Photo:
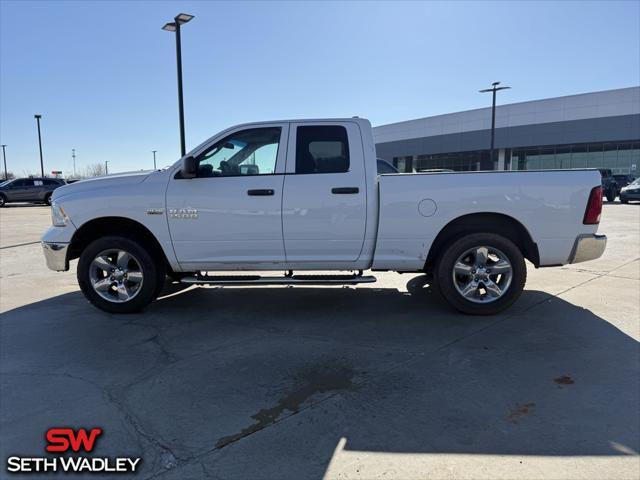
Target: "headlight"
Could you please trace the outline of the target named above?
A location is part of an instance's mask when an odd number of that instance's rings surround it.
[[[51,206],[52,222],[53,226],[61,227],[66,226],[68,221],[68,217],[65,212],[63,208],[54,201]]]

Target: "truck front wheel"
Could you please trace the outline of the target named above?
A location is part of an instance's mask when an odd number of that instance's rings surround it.
[[[100,309],[110,313],[130,313],[139,311],[156,298],[159,290],[158,285],[164,281],[165,273],[163,264],[157,264],[146,248],[134,239],[120,236],[110,236],[96,239],[86,247],[80,256],[77,269],[77,276],[80,287],[85,296],[92,304]]]
[[[455,308],[463,313],[475,315],[491,315],[501,312],[513,304],[522,293],[526,280],[526,266],[520,249],[510,240],[500,235],[491,233],[473,233],[452,243],[442,254],[437,264],[435,273],[439,290],[443,297]]]

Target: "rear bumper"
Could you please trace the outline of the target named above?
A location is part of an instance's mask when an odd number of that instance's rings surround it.
[[[47,267],[52,270],[57,271],[65,271],[69,270],[69,263],[67,259],[67,253],[69,245],[68,243],[62,243],[42,242],[42,245]]]
[[[586,234],[577,237],[574,244],[571,255],[569,259],[569,263],[578,263],[593,260],[601,257],[605,250],[607,241],[606,235]]]

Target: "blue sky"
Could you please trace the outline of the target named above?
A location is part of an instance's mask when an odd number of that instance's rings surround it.
[[[158,150],[158,165],[172,164],[179,156],[174,36],[160,28],[182,10],[197,17],[183,29],[183,51],[187,150],[223,128],[242,122],[286,118],[357,116],[369,118],[375,125],[490,105],[490,96],[476,92],[497,79],[514,88],[499,95],[499,102],[506,103],[630,86],[640,84],[640,2],[481,2],[226,2],[22,1],[0,0],[0,141],[7,144],[8,169],[18,174],[40,171],[34,113],[41,113],[45,170],[59,169],[67,173],[72,170],[71,149],[76,148],[78,166],[110,160],[110,172],[152,167],[152,150]]]

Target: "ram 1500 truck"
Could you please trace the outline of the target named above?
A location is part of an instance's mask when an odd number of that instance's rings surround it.
[[[469,314],[495,314],[514,304],[524,288],[526,278],[525,257],[538,268],[597,259],[605,250],[606,236],[596,235],[602,207],[601,177],[597,170],[400,174],[378,175],[375,146],[370,123],[363,118],[278,121],[234,126],[207,140],[170,167],[157,171],[106,176],[55,189],[52,207],[52,226],[42,238],[47,265],[53,270],[68,271],[70,260],[78,258],[77,276],[81,290],[92,304],[108,312],[123,313],[139,310],[158,297],[167,276],[186,284],[239,285],[342,285],[376,281],[365,270],[427,273],[443,296],[454,308]],[[229,271],[283,271],[283,275],[248,274]],[[336,271],[329,275],[310,275],[303,271]]]

